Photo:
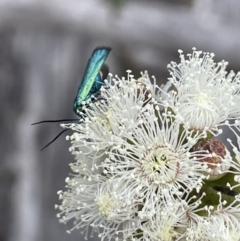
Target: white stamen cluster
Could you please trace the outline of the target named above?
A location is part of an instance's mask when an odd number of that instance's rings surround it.
[[[61,211],[58,215],[61,222],[74,221],[73,229],[81,229],[86,239],[96,233],[100,240],[133,241],[239,241],[240,225],[240,205],[239,201],[240,183],[240,149],[229,141],[237,158],[232,160],[230,153],[225,146],[217,141],[207,141],[221,133],[220,125],[228,125],[238,138],[240,130],[238,119],[234,122],[228,122],[229,118],[240,118],[239,97],[239,75],[227,74],[225,69],[227,62],[215,64],[213,60],[213,54],[203,53],[194,49],[192,54],[186,59],[180,50],[181,64],[171,63],[169,66],[172,77],[166,86],[158,87],[154,78],[152,84],[146,71],[139,79],[134,79],[129,70],[126,79],[111,75],[95,100],[89,100],[83,108],[85,117],[78,123],[71,123],[63,126],[73,130],[74,134],[66,138],[71,141],[70,151],[75,157],[76,161],[70,165],[73,172],[72,176],[66,179],[66,191],[60,191],[59,196],[62,203],[56,207]],[[169,88],[169,82],[174,89]],[[209,149],[210,143],[213,148]]]
[[[217,127],[221,124],[225,124],[226,119],[236,118],[240,118],[240,107],[239,103],[240,99],[239,95],[240,79],[240,75],[239,73],[235,75],[233,71],[228,74],[226,70],[227,62],[223,61],[216,64],[213,59],[214,55],[213,53],[204,53],[193,48],[193,54],[188,54],[186,58],[181,50],[179,51],[181,62],[178,64],[172,61],[168,66],[171,76],[169,79],[174,89],[168,93],[168,97],[164,101],[164,105],[172,109],[176,117],[190,129],[210,131],[216,133]]]

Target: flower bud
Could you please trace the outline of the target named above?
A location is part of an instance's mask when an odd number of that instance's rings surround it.
[[[221,142],[215,139],[206,139],[208,140],[203,140],[199,142],[195,145],[193,146],[192,150],[195,151],[199,153],[199,161],[202,162],[207,165],[208,169],[207,173],[210,175],[208,180],[213,180],[221,178],[229,168],[230,166],[231,158],[230,154],[225,145]]]

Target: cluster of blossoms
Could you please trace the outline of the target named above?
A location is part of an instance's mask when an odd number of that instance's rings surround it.
[[[100,240],[149,241],[240,241],[240,140],[240,129],[240,75],[226,72],[226,62],[215,63],[213,59],[214,55],[193,49],[193,53],[186,56],[180,51],[180,63],[170,63],[168,67],[171,77],[165,86],[158,86],[154,77],[150,80],[147,72],[142,73],[140,78],[136,79],[127,70],[127,79],[110,76],[105,86],[101,88],[101,100],[88,102],[84,110],[86,117],[79,122],[63,125],[73,130],[73,135],[68,137],[71,142],[70,152],[75,156],[75,162],[70,164],[73,174],[66,179],[66,191],[59,191],[61,204],[57,205],[60,221],[65,223],[73,218],[73,229],[81,229],[86,238],[96,233]],[[218,138],[223,126],[227,126],[232,134],[237,137],[237,145],[228,139],[229,150]]]

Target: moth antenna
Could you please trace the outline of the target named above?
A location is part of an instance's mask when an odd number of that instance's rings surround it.
[[[46,148],[51,144],[59,137],[65,132],[70,130],[72,129],[65,129],[59,133],[55,138],[42,148],[41,151],[42,151]]]
[[[45,123],[52,123],[61,122],[65,122],[69,121],[76,122],[80,120],[78,119],[61,119],[59,120],[45,120],[33,123],[30,125],[35,125]]]

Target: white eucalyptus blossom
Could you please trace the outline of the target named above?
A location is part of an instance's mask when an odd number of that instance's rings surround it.
[[[157,240],[166,241],[179,240],[182,236],[189,224],[191,217],[187,215],[189,211],[186,207],[184,201],[174,200],[175,199],[170,199],[166,197],[166,202],[160,202],[156,209],[156,213],[153,218],[142,224],[140,228],[141,228],[143,234],[140,240],[159,241]]]
[[[212,241],[212,240],[216,241],[220,240],[221,241],[239,241],[240,239],[239,232],[240,234],[240,204],[238,199],[236,198],[232,204],[228,205],[227,201],[223,200],[221,193],[217,193],[219,194],[219,203],[217,207],[211,206],[206,206],[206,210],[208,211],[208,216],[199,216],[198,219],[189,226],[183,236],[185,237],[180,240],[184,240],[191,241],[193,240],[198,241]]]
[[[93,232],[97,232],[102,241],[106,238],[110,239],[116,236],[116,232],[119,234],[129,231],[126,227],[128,227],[130,221],[134,221],[136,211],[137,213],[136,205],[129,200],[119,195],[120,191],[118,190],[122,188],[118,180],[111,180],[94,174],[90,179],[81,175],[77,175],[66,179],[68,191],[64,192],[60,191],[60,199],[63,200],[61,206],[57,206],[61,211],[58,217],[61,217],[60,221],[64,223],[74,218],[74,229],[82,228],[86,239],[89,232],[89,227],[91,227]]]
[[[227,62],[223,61],[216,64],[213,59],[214,55],[213,53],[198,51],[193,47],[193,53],[184,56],[183,51],[179,50],[180,58],[181,62],[178,64],[172,61],[168,66],[171,76],[169,79],[174,89],[168,93],[168,97],[164,101],[163,105],[172,109],[177,118],[190,129],[214,132],[214,134],[218,133],[217,127],[221,124],[224,124],[227,119],[236,118],[240,118],[240,108],[239,103],[240,99],[239,95],[240,79],[240,73],[236,74],[232,71],[228,74],[226,70]]]
[[[203,170],[207,170],[207,166],[203,164],[199,161],[195,152],[190,150],[195,143],[201,138],[206,136],[202,134],[193,133],[193,131],[181,130],[179,123],[175,121],[165,113],[160,113],[158,109],[149,104],[148,110],[142,114],[142,124],[137,124],[133,127],[131,132],[125,133],[124,137],[125,141],[122,144],[121,148],[115,152],[108,152],[109,158],[102,163],[102,168],[106,169],[106,173],[110,178],[117,177],[127,182],[128,186],[127,192],[135,193],[141,200],[146,200],[143,206],[143,211],[145,208],[145,204],[155,207],[155,203],[160,199],[163,190],[171,190],[172,195],[181,195],[182,192],[191,190],[200,186],[203,178],[206,177],[202,174]],[[207,154],[203,155],[201,158],[207,157]],[[123,193],[122,195],[127,195]]]

